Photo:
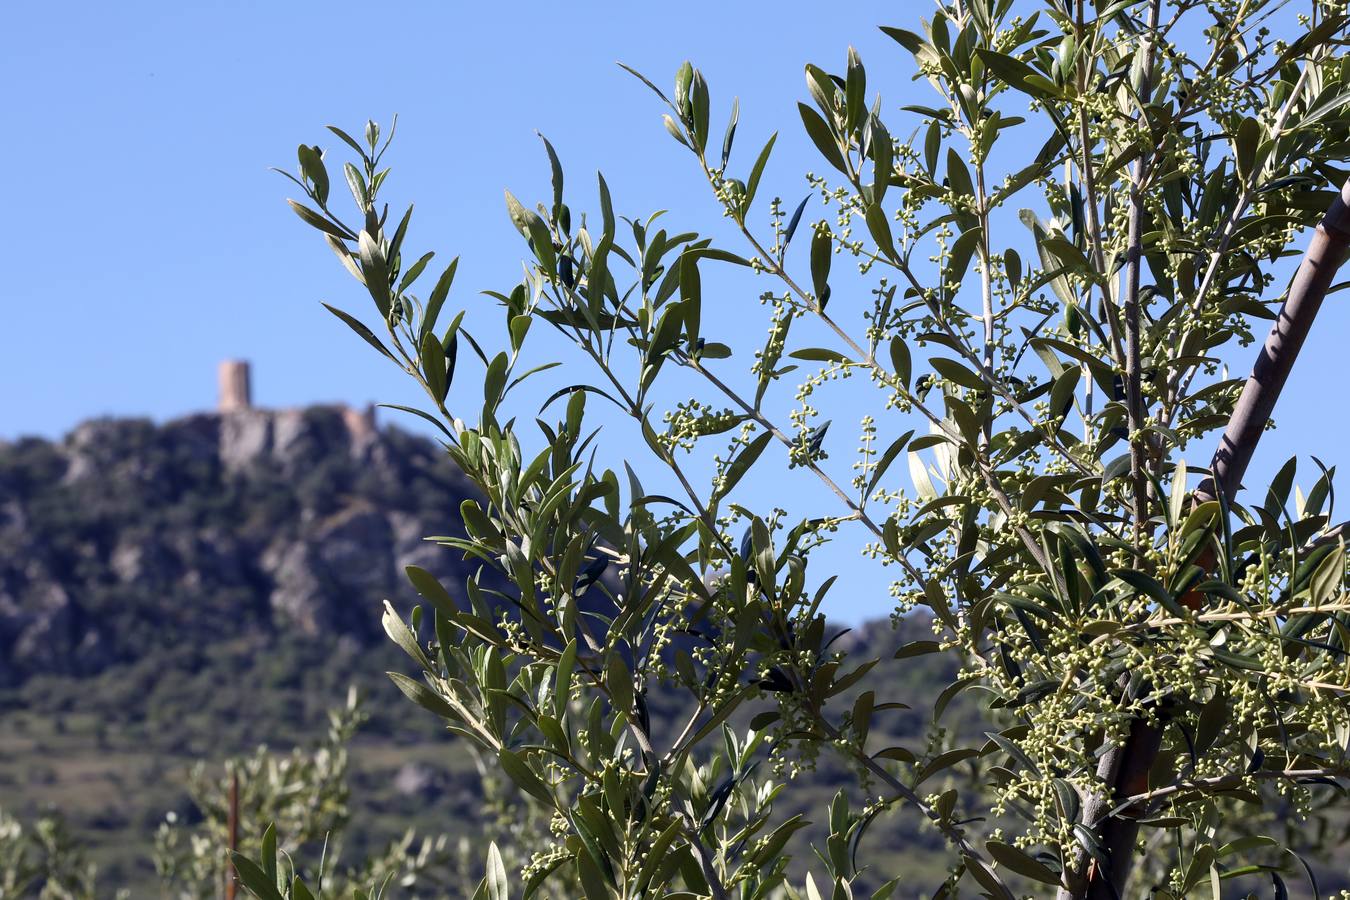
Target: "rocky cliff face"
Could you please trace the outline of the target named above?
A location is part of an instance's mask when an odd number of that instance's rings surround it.
[[[412,563],[437,572],[453,593],[467,573],[456,554],[422,541],[424,534],[455,532],[459,504],[472,490],[435,443],[394,429],[377,430],[368,416],[341,406],[274,411],[253,409],[196,415],[159,425],[144,420],[112,419],[85,422],[59,443],[32,439],[0,444],[0,686],[16,684],[37,673],[88,675],[170,641],[207,642],[280,627],[304,634],[337,633],[367,642],[378,634],[380,601],[403,586],[402,568]]]

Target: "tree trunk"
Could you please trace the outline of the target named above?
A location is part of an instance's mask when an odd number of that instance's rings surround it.
[[[1240,395],[1211,463],[1211,475],[1202,481],[1195,493],[1196,502],[1234,496],[1315,318],[1350,245],[1350,180],[1314,232],[1283,304]],[[1138,832],[1139,810],[1125,810],[1101,824],[1097,831],[1110,863],[1109,871],[1094,865],[1089,871],[1082,895],[1092,900],[1116,900],[1123,897],[1134,862],[1134,847]],[[1147,776],[1161,747],[1166,721],[1166,712],[1159,709],[1160,725],[1136,721],[1124,746],[1112,785],[1113,807],[1124,799],[1148,789]]]
[[[1350,181],[1346,182],[1341,193],[1317,228],[1289,289],[1288,295],[1258,357],[1236,405],[1212,462],[1212,475],[1199,486],[1196,493],[1197,500],[1216,499],[1220,494],[1229,498],[1235,494],[1301,348],[1350,243]]]

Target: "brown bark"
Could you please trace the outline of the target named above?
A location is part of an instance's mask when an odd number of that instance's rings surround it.
[[[1212,475],[1197,488],[1196,499],[1215,499],[1221,494],[1230,498],[1235,494],[1300,350],[1350,243],[1350,184],[1349,180],[1315,231],[1283,305],[1239,398],[1212,462]]]
[[[237,851],[238,846],[239,826],[238,818],[239,808],[239,784],[237,771],[231,771],[227,813],[228,853],[225,884],[225,900],[235,900],[237,888],[237,879],[232,855]]]

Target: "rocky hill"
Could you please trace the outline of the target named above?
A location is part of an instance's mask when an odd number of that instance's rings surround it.
[[[61,441],[26,439],[0,443],[0,740],[0,808],[24,817],[59,809],[101,868],[100,883],[152,897],[158,890],[149,850],[156,827],[170,811],[183,820],[198,815],[184,789],[190,764],[249,751],[262,741],[278,749],[313,743],[326,729],[326,712],[355,684],[366,695],[372,718],[353,746],[353,849],[378,845],[413,824],[426,833],[470,834],[478,809],[478,780],[434,719],[404,701],[382,673],[407,663],[380,632],[380,604],[387,597],[404,609],[415,600],[401,570],[411,563],[433,571],[453,593],[470,571],[457,555],[422,538],[458,531],[457,510],[472,488],[434,441],[375,423],[372,414],[338,406],[262,411],[242,402],[161,424],[139,419],[102,419],[81,424]],[[939,671],[907,667],[916,709],[895,718],[896,733],[919,735]],[[825,765],[810,790],[795,794],[804,812],[820,811],[847,776]],[[913,850],[940,843],[909,816],[890,839]],[[840,645],[914,639],[880,623],[847,636]],[[676,715],[678,700],[653,695],[653,719]],[[940,882],[940,862],[930,853],[921,864]]]
[[[211,641],[285,626],[294,635],[338,634],[363,643],[377,638],[380,600],[403,589],[402,567],[414,563],[455,580],[455,556],[423,541],[423,535],[453,530],[456,510],[470,488],[434,443],[391,428],[376,429],[371,415],[336,405],[277,411],[251,409],[196,415],[159,425],[141,419],[103,419],[82,424],[60,442],[30,439],[0,444],[0,617],[0,686],[14,686],[37,674],[93,675],[170,643]]]
[[[129,888],[133,897],[161,895],[149,853],[156,829],[169,813],[186,822],[201,815],[186,793],[187,769],[198,759],[213,764],[265,742],[277,749],[311,745],[326,731],[326,713],[354,684],[366,695],[371,719],[352,747],[350,850],[357,856],[415,826],[420,832],[472,838],[483,806],[472,764],[435,719],[405,702],[382,673],[408,666],[379,630],[382,599],[405,608],[415,599],[401,572],[410,563],[431,570],[453,593],[470,571],[457,555],[422,539],[458,531],[457,510],[472,488],[434,441],[375,423],[372,414],[334,405],[281,411],[252,408],[246,400],[161,424],[139,419],[101,419],[80,425],[61,441],[26,439],[0,443],[0,810],[28,817],[57,808],[100,869],[100,885]],[[926,621],[865,624],[838,643],[883,660],[856,688],[911,703],[872,729],[879,739],[924,752],[933,698],[955,673],[951,661],[935,655],[892,662],[890,648],[926,635]],[[941,839],[903,807],[869,833],[878,872],[908,871],[915,896],[929,896],[946,871]],[[822,816],[834,792],[856,781],[824,756],[784,800],[784,815]],[[996,719],[964,695],[948,710],[942,725],[968,734],[994,727]],[[656,693],[651,702],[655,730],[675,720],[679,700]],[[1350,886],[1342,868],[1324,869],[1323,885]],[[810,860],[810,848],[793,845],[799,860]]]
[[[214,763],[266,743],[278,750],[315,744],[327,730],[327,710],[340,703],[349,685],[360,687],[374,716],[353,749],[353,812],[364,822],[352,846],[358,851],[397,836],[410,821],[434,833],[440,819],[466,821],[475,803],[476,782],[449,760],[438,723],[407,708],[383,673],[402,664],[379,628],[381,604],[388,597],[405,609],[414,600],[402,568],[413,563],[438,574],[452,591],[463,575],[457,555],[422,540],[425,534],[456,532],[458,507],[472,489],[435,442],[391,427],[377,428],[372,414],[334,405],[269,411],[244,405],[158,424],[143,419],[103,419],[82,423],[60,442],[27,438],[0,444],[0,809],[25,818],[58,810],[101,869],[100,885],[131,888],[133,897],[159,895],[149,847],[167,812],[189,821],[197,814],[186,794],[188,768],[199,759]]]

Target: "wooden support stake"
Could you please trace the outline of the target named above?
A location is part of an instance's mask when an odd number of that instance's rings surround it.
[[[228,853],[226,869],[225,890],[225,900],[235,900],[237,888],[237,879],[233,861],[233,854],[238,850],[239,827],[239,782],[237,769],[231,770],[228,800],[227,825],[228,835]]]

